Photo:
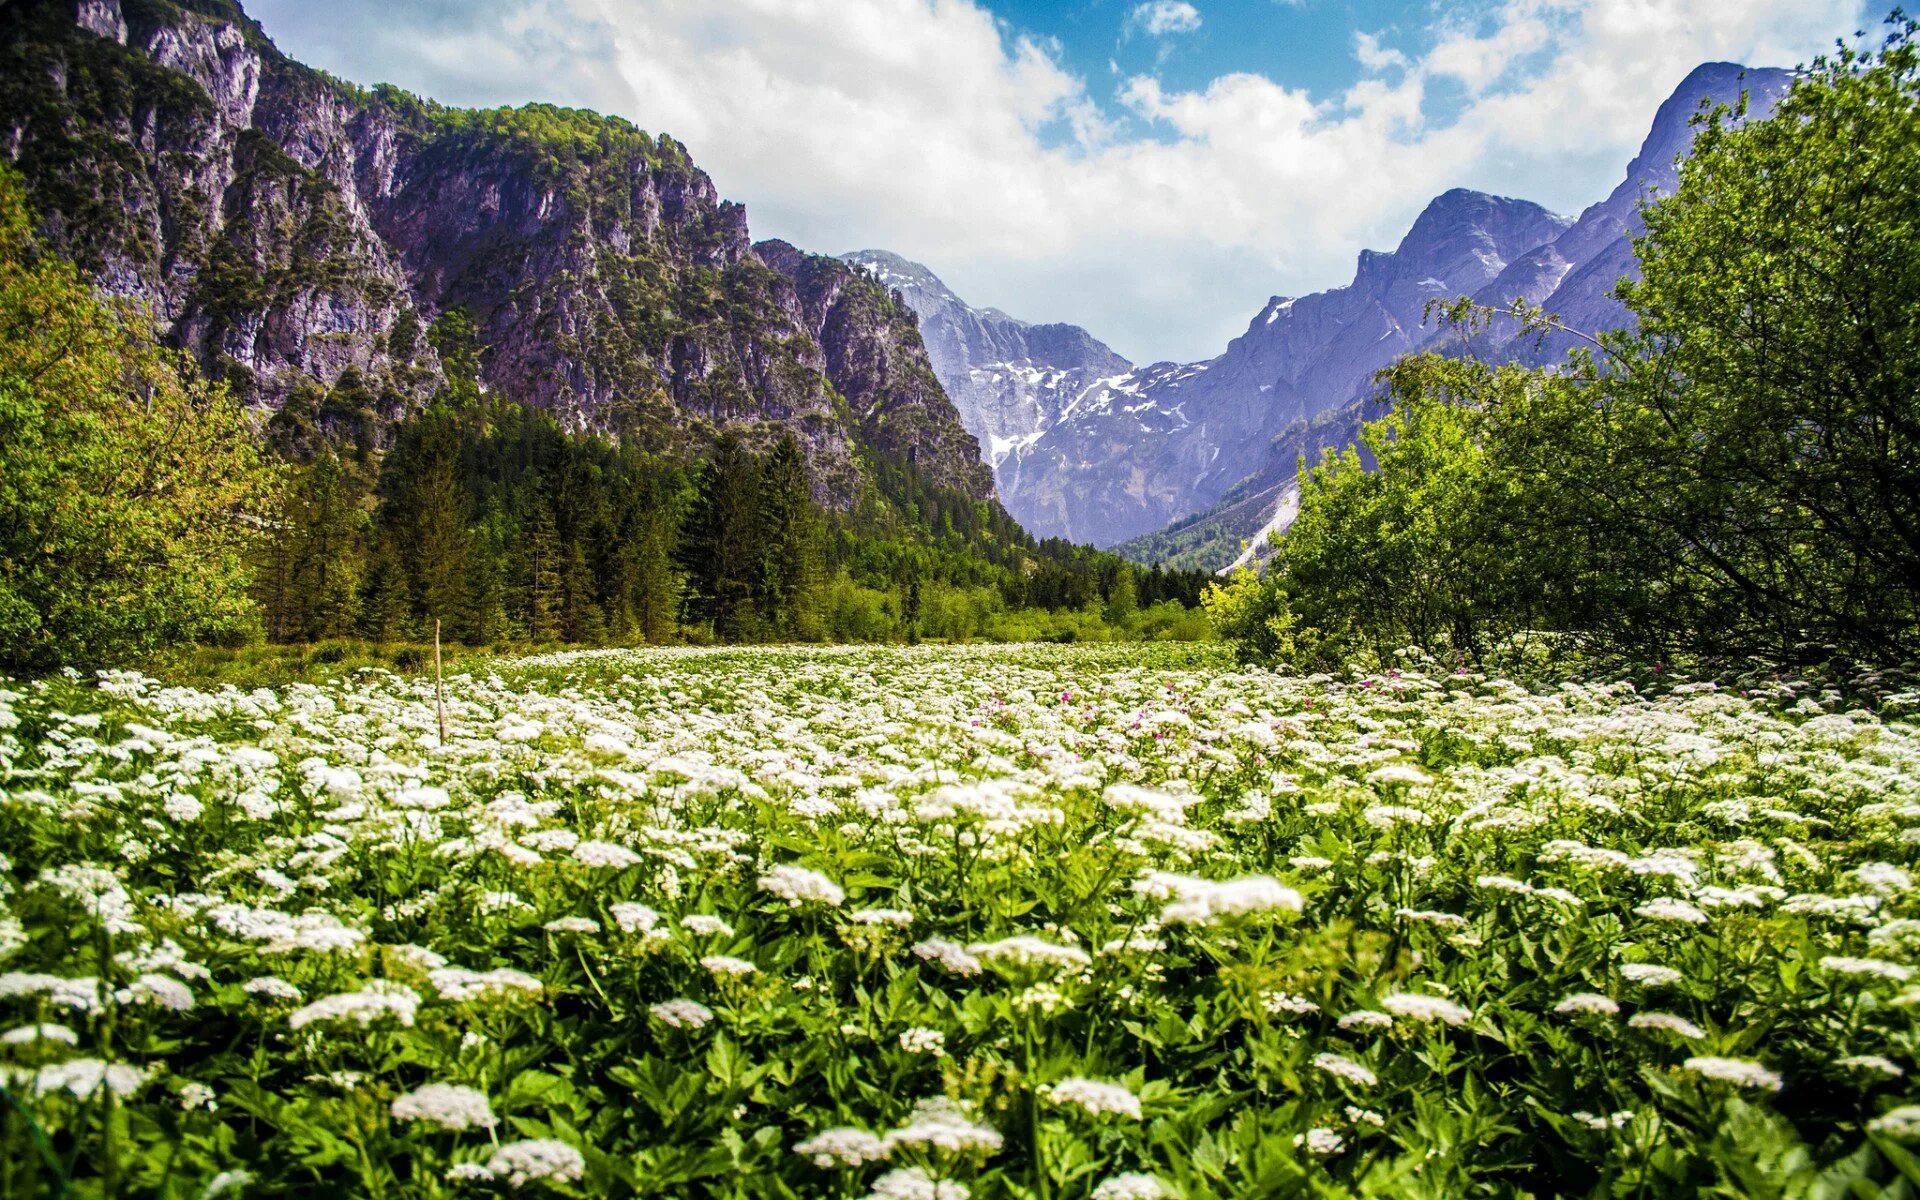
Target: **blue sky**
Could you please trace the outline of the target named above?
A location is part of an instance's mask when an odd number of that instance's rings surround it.
[[[1274,294],[1300,294],[1346,284],[1360,248],[1391,249],[1429,198],[1458,185],[1524,197],[1573,213],[1617,184],[1662,99],[1702,60],[1793,66],[1868,22],[1866,0],[1489,0],[1401,4],[1365,0],[425,0],[249,0],[248,7],[287,52],[355,81],[390,81],[456,105],[555,101],[615,112],[686,142],[724,195],[746,203],[753,231],[826,253],[880,246],[926,262],[966,299],[1032,320],[1078,322],[1137,362],[1214,356]]]
[[[1352,51],[1355,31],[1366,31],[1390,42],[1420,42],[1439,6],[1392,3],[1385,0],[1324,0],[1318,3],[1284,3],[1279,0],[1217,0],[1191,3],[1200,25],[1188,31],[1152,37],[1133,16],[1138,0],[1000,0],[986,5],[1012,27],[1057,40],[1063,61],[1090,81],[1148,73],[1181,90],[1203,88],[1214,78],[1234,72],[1255,73],[1299,87],[1321,97],[1336,97],[1364,74]],[[1496,11],[1494,4],[1463,2],[1444,6],[1463,21]],[[1109,104],[1118,119],[1127,120],[1125,108]],[[1129,122],[1150,133],[1147,123]]]

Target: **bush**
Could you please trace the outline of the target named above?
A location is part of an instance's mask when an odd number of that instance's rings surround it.
[[[1536,370],[1431,354],[1408,357],[1382,373],[1397,410],[1366,427],[1361,451],[1332,455],[1302,475],[1301,509],[1259,584],[1243,579],[1212,591],[1207,606],[1247,656],[1321,666],[1417,647],[1443,661],[1480,661],[1532,639],[1523,657],[1576,654],[1614,663],[1758,658],[1775,664],[1827,660],[1833,653],[1886,662],[1920,653],[1920,241],[1920,55],[1914,23],[1901,20],[1880,55],[1838,54],[1800,77],[1770,119],[1737,126],[1725,110],[1706,117],[1676,193],[1650,208],[1638,248],[1642,279],[1619,286],[1638,331],[1606,333],[1563,363]],[[1564,327],[1549,315],[1517,305],[1509,312],[1535,332]],[[1448,314],[1471,328],[1491,315],[1463,299]]]
[[[149,318],[134,308],[101,302],[68,263],[47,256],[34,238],[17,176],[0,170],[0,668],[42,670],[65,662],[110,663],[197,640],[233,647],[260,637],[249,589],[248,549],[258,538],[279,481],[242,409],[222,391],[194,382],[187,364],[157,345]]]

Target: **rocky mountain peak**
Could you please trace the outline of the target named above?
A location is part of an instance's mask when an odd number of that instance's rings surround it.
[[[993,308],[976,308],[966,303],[926,266],[889,251],[869,249],[843,254],[840,259],[901,296],[917,317],[932,367],[955,405],[966,429],[977,438],[995,472],[1004,499],[1011,484],[1002,468],[1016,450],[1044,435],[1096,381],[1129,372],[1131,364],[1082,328],[1067,324],[1030,324]]]
[[[1450,289],[1476,287],[1497,275],[1512,259],[1557,236],[1571,224],[1573,219],[1559,216],[1532,202],[1457,187],[1433,199],[1421,212],[1391,255],[1362,254],[1354,286],[1385,285],[1388,274],[1412,275],[1415,280],[1434,280]]]
[[[1290,302],[1271,301],[1221,361],[1245,361],[1258,369],[1209,372],[1209,379],[1228,382],[1271,432],[1248,469],[1221,493],[1211,509],[1122,549],[1145,559],[1216,568],[1232,560],[1241,540],[1285,528],[1299,460],[1354,443],[1364,422],[1380,412],[1369,400],[1371,372],[1354,369],[1383,359],[1366,339],[1373,336],[1393,354],[1420,347],[1472,353],[1492,360],[1555,361],[1577,340],[1568,335],[1517,338],[1503,322],[1468,342],[1452,330],[1417,325],[1425,300],[1469,294],[1495,308],[1519,300],[1541,305],[1580,331],[1624,328],[1633,318],[1611,295],[1619,279],[1637,270],[1631,239],[1642,230],[1641,206],[1677,185],[1676,160],[1690,149],[1701,102],[1733,104],[1744,89],[1750,96],[1750,118],[1766,115],[1792,81],[1787,71],[1709,62],[1693,70],[1658,109],[1646,137],[1619,185],[1569,223],[1532,204],[1457,188],[1433,199],[1392,254],[1364,253],[1354,286]],[[1141,449],[1142,459],[1164,453],[1158,446]]]
[[[805,449],[820,498],[849,504],[858,492],[865,450],[917,465],[926,479],[985,498],[992,481],[927,362],[911,317],[865,276],[786,246],[753,253],[744,208],[723,199],[680,142],[612,116],[544,104],[481,111],[453,109],[390,87],[349,85],[284,57],[234,0],[18,0],[0,11],[0,147],[23,176],[48,238],[109,292],[149,301],[169,339],[259,407],[277,410],[297,393],[319,393],[311,407],[374,435],[433,394],[441,374],[427,331],[438,317],[462,309],[483,343],[482,380],[494,393],[552,411],[567,427],[614,432],[655,450],[692,454],[724,428],[762,445],[789,434]]]

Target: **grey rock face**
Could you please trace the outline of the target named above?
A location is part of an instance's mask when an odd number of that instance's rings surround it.
[[[1733,105],[1745,91],[1749,102],[1749,119],[1764,119],[1790,86],[1792,73],[1782,69],[1748,68],[1733,63],[1706,63],[1694,69],[1657,111],[1652,127],[1620,184],[1604,199],[1588,207],[1565,233],[1515,262],[1474,296],[1482,303],[1502,307],[1517,298],[1543,307],[1575,329],[1590,334],[1632,326],[1632,314],[1610,294],[1621,277],[1638,277],[1631,240],[1645,232],[1641,207],[1678,188],[1678,161],[1689,152],[1696,134],[1692,122],[1704,103]],[[1539,364],[1558,361],[1581,340],[1557,332],[1540,344],[1515,342],[1495,326],[1490,345],[1476,345],[1475,352]]]
[[[830,320],[806,311],[792,281],[753,254],[744,209],[724,200],[679,144],[614,118],[546,106],[482,113],[448,109],[389,88],[359,89],[285,58],[232,0],[125,5],[113,0],[25,0],[0,11],[0,147],[23,173],[47,236],[109,292],[148,302],[165,335],[260,406],[275,409],[299,386],[331,386],[351,367],[380,398],[380,416],[393,419],[431,396],[442,374],[423,329],[456,306],[470,313],[483,343],[482,383],[514,400],[551,410],[569,428],[611,431],[666,452],[696,449],[724,427],[762,444],[789,433],[805,448],[820,498],[850,504],[860,489],[860,445],[915,463],[930,479],[986,497],[992,482],[905,321],[887,304],[829,304]]]
[[[1791,72],[1711,62],[1695,69],[1658,110],[1652,127],[1619,186],[1555,235],[1522,252],[1476,288],[1453,286],[1470,280],[1471,271],[1454,273],[1444,296],[1471,294],[1481,303],[1499,307],[1518,299],[1542,306],[1575,329],[1589,333],[1629,327],[1633,317],[1611,294],[1619,280],[1638,271],[1631,240],[1644,231],[1641,206],[1678,186],[1677,161],[1691,148],[1695,134],[1691,121],[1703,102],[1732,104],[1746,91],[1752,120],[1769,113],[1791,83]],[[1302,455],[1312,462],[1324,451],[1353,444],[1363,423],[1384,411],[1369,399],[1364,377],[1347,374],[1350,390],[1317,413],[1306,411],[1264,445],[1253,468],[1208,511],[1179,520],[1178,526],[1119,549],[1146,559],[1181,558],[1188,565],[1220,566],[1231,561],[1237,542],[1274,526],[1274,513],[1290,493]],[[1498,324],[1465,344],[1451,331],[1428,328],[1401,349],[1432,348],[1471,353],[1494,361],[1557,362],[1581,340],[1561,333],[1541,340]],[[1206,558],[1190,558],[1203,547]]]
[[[1299,298],[1274,297],[1220,357],[1199,364],[1156,364],[1094,386],[1075,400],[1057,423],[1029,445],[1017,447],[999,471],[1003,498],[1014,515],[1034,531],[1110,546],[1212,505],[1261,464],[1272,438],[1352,398],[1382,366],[1432,335],[1423,315],[1427,302],[1476,291],[1497,277],[1516,258],[1565,231],[1570,222],[1528,202],[1456,189],[1431,202],[1393,253],[1362,252],[1351,285]]]
[[[962,300],[926,267],[884,250],[859,250],[840,257],[869,274],[884,287],[899,293],[917,316],[932,366],[968,431],[978,439],[988,461],[997,471],[1016,447],[1031,443],[1060,419],[1073,400],[1098,381],[1125,374],[1133,365],[1081,328],[1065,324],[1030,324],[993,309],[976,309]]]
[[[421,323],[400,261],[325,163],[302,164],[267,130],[328,122],[327,91],[306,88],[251,23],[145,5],[130,13],[116,0],[88,0],[79,4],[20,4],[5,15],[6,64],[0,68],[0,116],[9,156],[25,176],[49,237],[91,273],[104,291],[146,304],[171,339],[250,398],[274,406],[304,380],[327,386],[350,368],[360,371],[394,412],[429,395],[440,377],[437,360],[422,338],[392,339],[389,331]]]
[[[804,326],[821,348],[820,367],[846,402],[865,442],[884,455],[917,466],[931,483],[984,500],[994,495],[994,476],[981,458],[979,444],[944,391],[930,360],[917,317],[899,293],[840,259],[806,253],[778,240],[758,243],[753,249],[761,261],[790,281]]]

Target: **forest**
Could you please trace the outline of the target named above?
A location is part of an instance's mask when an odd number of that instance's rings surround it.
[[[1631,331],[1580,331],[1522,302],[1497,310],[1464,299],[1435,307],[1461,329],[1455,351],[1407,356],[1381,374],[1381,400],[1391,408],[1366,428],[1363,445],[1303,466],[1301,509],[1262,578],[1246,571],[1209,594],[1210,610],[1247,657],[1312,666],[1395,662],[1407,652],[1453,663],[1565,672],[1909,662],[1920,647],[1920,243],[1920,54],[1913,21],[1896,17],[1879,52],[1839,51],[1805,69],[1768,120],[1743,121],[1734,107],[1704,113],[1676,192],[1645,207],[1637,278],[1622,279],[1617,292],[1638,321]],[[1490,321],[1575,333],[1586,342],[1567,361],[1540,367],[1482,362],[1462,352]]]
[[[183,644],[413,642],[433,639],[484,647],[793,641],[1057,640],[1206,637],[1209,628],[1196,606],[1205,576],[1138,566],[1086,547],[1029,538],[999,505],[928,485],[914,466],[867,448],[861,492],[852,498],[818,495],[801,448],[788,436],[760,446],[725,431],[695,460],[663,456],[603,435],[566,431],[552,415],[486,390],[479,381],[480,344],[468,314],[454,308],[424,331],[444,363],[445,381],[429,405],[388,421],[391,404],[350,367],[330,386],[310,382],[269,415],[246,409],[159,341],[142,309],[96,296],[75,268],[38,243],[18,179],[0,173],[0,630],[0,665],[29,669],[122,661]]]

